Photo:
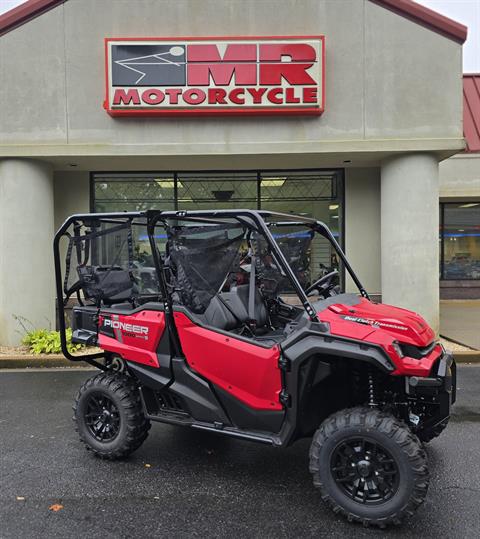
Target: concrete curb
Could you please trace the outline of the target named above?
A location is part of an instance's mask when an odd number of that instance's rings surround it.
[[[63,367],[68,368],[85,367],[85,363],[80,361],[77,363],[68,360],[62,355],[53,354],[51,355],[20,355],[4,357],[0,357],[0,369],[6,369],[10,368],[14,369],[23,368],[54,368]]]
[[[456,362],[460,364],[463,363],[480,363],[480,351],[473,350],[469,351],[460,351],[452,352]]]
[[[14,369],[25,368],[56,368],[60,367],[67,368],[83,368],[87,365],[82,361],[74,362],[68,360],[61,355],[54,354],[50,355],[20,355],[4,357],[0,356],[0,369],[6,369],[10,368]],[[473,351],[460,351],[452,352],[457,363],[461,364],[472,363],[480,364],[480,351],[471,350]]]

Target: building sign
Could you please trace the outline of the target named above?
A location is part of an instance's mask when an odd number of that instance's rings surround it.
[[[325,49],[323,36],[309,37],[239,38],[199,38],[177,39],[166,38],[144,39],[106,39],[106,92],[105,109],[111,116],[214,114],[321,114],[324,109],[324,66]]]

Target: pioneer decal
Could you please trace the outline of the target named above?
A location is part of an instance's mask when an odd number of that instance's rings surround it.
[[[118,329],[124,332],[135,334],[144,335],[148,335],[149,329],[148,327],[121,322],[117,320],[112,320],[104,317],[103,324],[106,327],[110,327],[114,329]]]
[[[106,96],[104,107],[110,115],[214,114],[321,114],[324,109],[324,64],[325,48],[323,36],[307,37],[243,38],[190,38],[180,39],[162,38],[144,39],[140,38],[120,39],[106,38],[105,43],[106,65]]]
[[[347,315],[342,317],[343,319],[349,321],[382,328],[395,329],[403,331],[408,331],[408,327],[403,326],[386,322],[354,316]]]

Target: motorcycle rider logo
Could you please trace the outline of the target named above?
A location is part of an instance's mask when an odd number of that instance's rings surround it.
[[[163,44],[161,45],[113,45],[112,50],[112,78],[113,86],[184,86],[186,82],[186,65],[185,46]]]

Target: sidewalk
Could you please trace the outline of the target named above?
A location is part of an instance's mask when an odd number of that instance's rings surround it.
[[[440,304],[440,333],[443,337],[467,346],[476,350],[480,350],[480,300],[442,300]]]

